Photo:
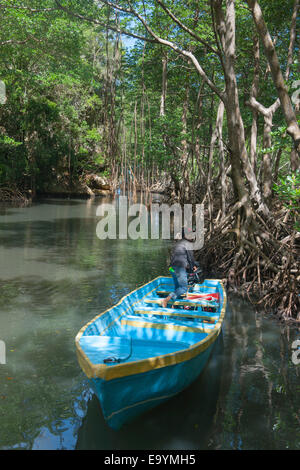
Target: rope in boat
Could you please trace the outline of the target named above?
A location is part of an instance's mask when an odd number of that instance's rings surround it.
[[[123,358],[113,357],[115,356],[109,357],[103,360],[103,363],[120,363],[127,360],[131,357],[132,353],[132,337],[130,337],[130,351],[129,355]]]

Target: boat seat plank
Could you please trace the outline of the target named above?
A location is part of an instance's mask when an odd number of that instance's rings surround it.
[[[183,294],[181,297],[182,300],[199,300],[199,302],[202,298],[203,300],[207,300],[206,297],[210,297],[212,299],[219,300],[219,293],[201,292],[197,291],[199,292],[188,291],[187,294]],[[161,297],[163,296],[165,297],[175,291],[172,290],[168,291],[162,290],[158,290],[157,289],[156,294]]]
[[[190,346],[190,344],[182,341],[154,341],[147,339],[140,339],[125,337],[90,335],[80,337],[80,345],[88,358],[94,364],[98,364],[103,363],[104,359],[111,357],[126,359],[121,362],[128,362],[170,353],[186,349]]]
[[[202,323],[198,323],[194,325],[187,321],[182,321],[178,320],[177,323],[172,322],[168,319],[160,318],[153,318],[149,319],[144,317],[129,315],[120,321],[122,326],[131,326],[135,328],[147,328],[154,329],[169,330],[180,331],[188,333],[209,333],[214,328],[214,324]]]
[[[154,309],[153,307],[137,307],[133,309],[135,314],[144,315],[153,315],[162,316],[175,317],[174,320],[179,317],[186,318],[205,320],[213,322],[217,321],[219,317],[217,316],[213,316],[208,313],[204,312],[202,314],[196,313],[193,311],[188,312],[183,310],[181,311],[165,308]]]
[[[162,296],[167,296],[171,293],[175,291],[173,290],[157,290],[156,293],[157,295]]]
[[[198,307],[216,307],[219,305],[215,302],[209,301],[207,301],[203,299],[182,299],[183,300],[179,299],[172,301],[168,302],[169,305],[189,306]],[[160,298],[151,297],[147,297],[142,301],[148,304],[157,304],[161,306],[164,299]]]

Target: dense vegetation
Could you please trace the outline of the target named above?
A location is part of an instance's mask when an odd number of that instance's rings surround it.
[[[0,4],[1,16],[0,49],[0,79],[6,84],[7,100],[0,107],[0,195],[4,198],[50,191],[59,187],[72,189],[85,186],[94,175],[108,176],[112,190],[118,186],[128,190],[164,188],[172,201],[205,203],[207,233],[205,246],[201,258],[208,269],[218,266],[232,288],[241,288],[246,295],[258,294],[260,305],[274,309],[286,318],[300,320],[299,287],[299,183],[300,140],[299,117],[300,59],[298,19],[300,0],[271,0],[151,1],[42,0],[2,0]]]

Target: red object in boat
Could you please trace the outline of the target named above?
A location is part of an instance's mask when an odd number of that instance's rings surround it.
[[[210,301],[211,300],[215,300],[219,301],[219,294],[217,293],[212,293],[208,294],[202,293],[188,293],[186,298],[189,300],[196,299],[202,299]]]

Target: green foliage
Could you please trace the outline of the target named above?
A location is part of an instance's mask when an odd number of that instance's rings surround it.
[[[18,145],[22,145],[22,142],[17,142],[13,139],[5,135],[0,135],[0,145],[6,146],[14,148],[20,146]]]
[[[289,155],[292,149],[292,142],[290,137],[288,136],[287,131],[287,126],[279,126],[277,129],[271,132],[272,140],[272,147],[266,148],[262,148],[259,150],[259,154],[262,155],[268,153],[273,153],[279,150],[281,150],[284,156],[285,155]]]
[[[30,186],[34,175],[37,189],[43,190],[51,181],[55,182],[58,175],[69,174],[69,182],[87,168],[94,169],[99,164],[94,160],[101,150],[101,135],[104,109],[101,96],[103,87],[102,73],[105,53],[100,46],[103,42],[103,33],[95,28],[60,11],[41,11],[54,6],[51,0],[42,0],[41,2],[31,1],[4,2],[14,7],[3,10],[4,14],[0,21],[1,28],[0,41],[12,40],[9,44],[0,46],[0,78],[6,83],[7,103],[0,107],[0,185],[13,183],[25,188]],[[25,8],[41,10],[33,13]]]
[[[85,172],[108,172],[113,163],[121,164],[125,154],[128,165],[135,163],[146,170],[156,167],[179,178],[184,144],[190,156],[194,151],[196,138],[201,146],[209,146],[212,132],[215,123],[218,101],[206,84],[201,93],[202,106],[199,124],[198,93],[202,81],[192,64],[170,49],[150,42],[134,41],[130,50],[121,49],[121,69],[116,60],[116,34],[104,28],[107,21],[116,26],[116,13],[104,5],[100,9],[94,0],[63,0],[62,4],[77,14],[96,19],[100,23],[85,22],[60,10],[53,9],[53,0],[6,0],[4,4],[13,8],[5,8],[0,19],[0,43],[10,40],[10,44],[0,46],[0,79],[6,82],[8,103],[0,107],[0,184],[11,182],[27,187],[35,176],[37,188],[42,190],[50,180],[56,181],[58,175],[67,175],[70,183]],[[186,2],[166,0],[165,4],[179,19],[199,37],[199,41],[175,24],[157,3],[151,0],[142,3],[134,0],[132,4],[142,15],[146,14],[149,25],[158,35],[193,53],[210,79],[222,90],[225,85],[220,59],[210,48],[217,48],[211,12],[210,2],[190,0]],[[255,30],[252,17],[243,0],[236,2],[236,30],[237,52],[235,65],[242,115],[247,138],[249,138],[253,115],[247,104],[254,74],[253,35]],[[262,9],[272,36],[277,38],[276,48],[283,70],[286,64],[293,0],[285,2],[261,0]],[[282,151],[282,160],[286,161],[291,150],[291,140],[287,133],[283,115],[279,110],[274,116],[271,148],[263,149],[259,138],[257,169],[264,154]],[[267,62],[261,46],[260,65],[259,101],[267,107],[278,98],[270,73],[266,74]],[[119,14],[120,26],[142,36],[150,37],[139,21],[126,14]],[[159,112],[162,87],[162,58],[167,59],[167,89],[164,117]],[[288,84],[291,96],[295,90],[292,85],[299,77],[299,65],[295,57]],[[262,136],[263,120],[260,115],[258,123],[258,134]],[[204,172],[207,165],[207,156],[204,151],[201,156]],[[183,123],[184,102],[187,98],[186,122]],[[216,175],[219,170],[217,156],[213,168]],[[226,145],[226,119],[225,115],[223,140]],[[136,130],[134,126],[134,109],[136,109]],[[128,2],[122,0],[119,4],[128,7]],[[124,44],[129,40],[122,36]],[[33,12],[25,8],[39,10]]]
[[[295,219],[295,229],[300,232],[300,173],[299,171],[295,173],[284,177],[280,177],[280,183],[274,185],[274,190],[282,201],[284,201],[285,207],[290,210],[293,215]]]

